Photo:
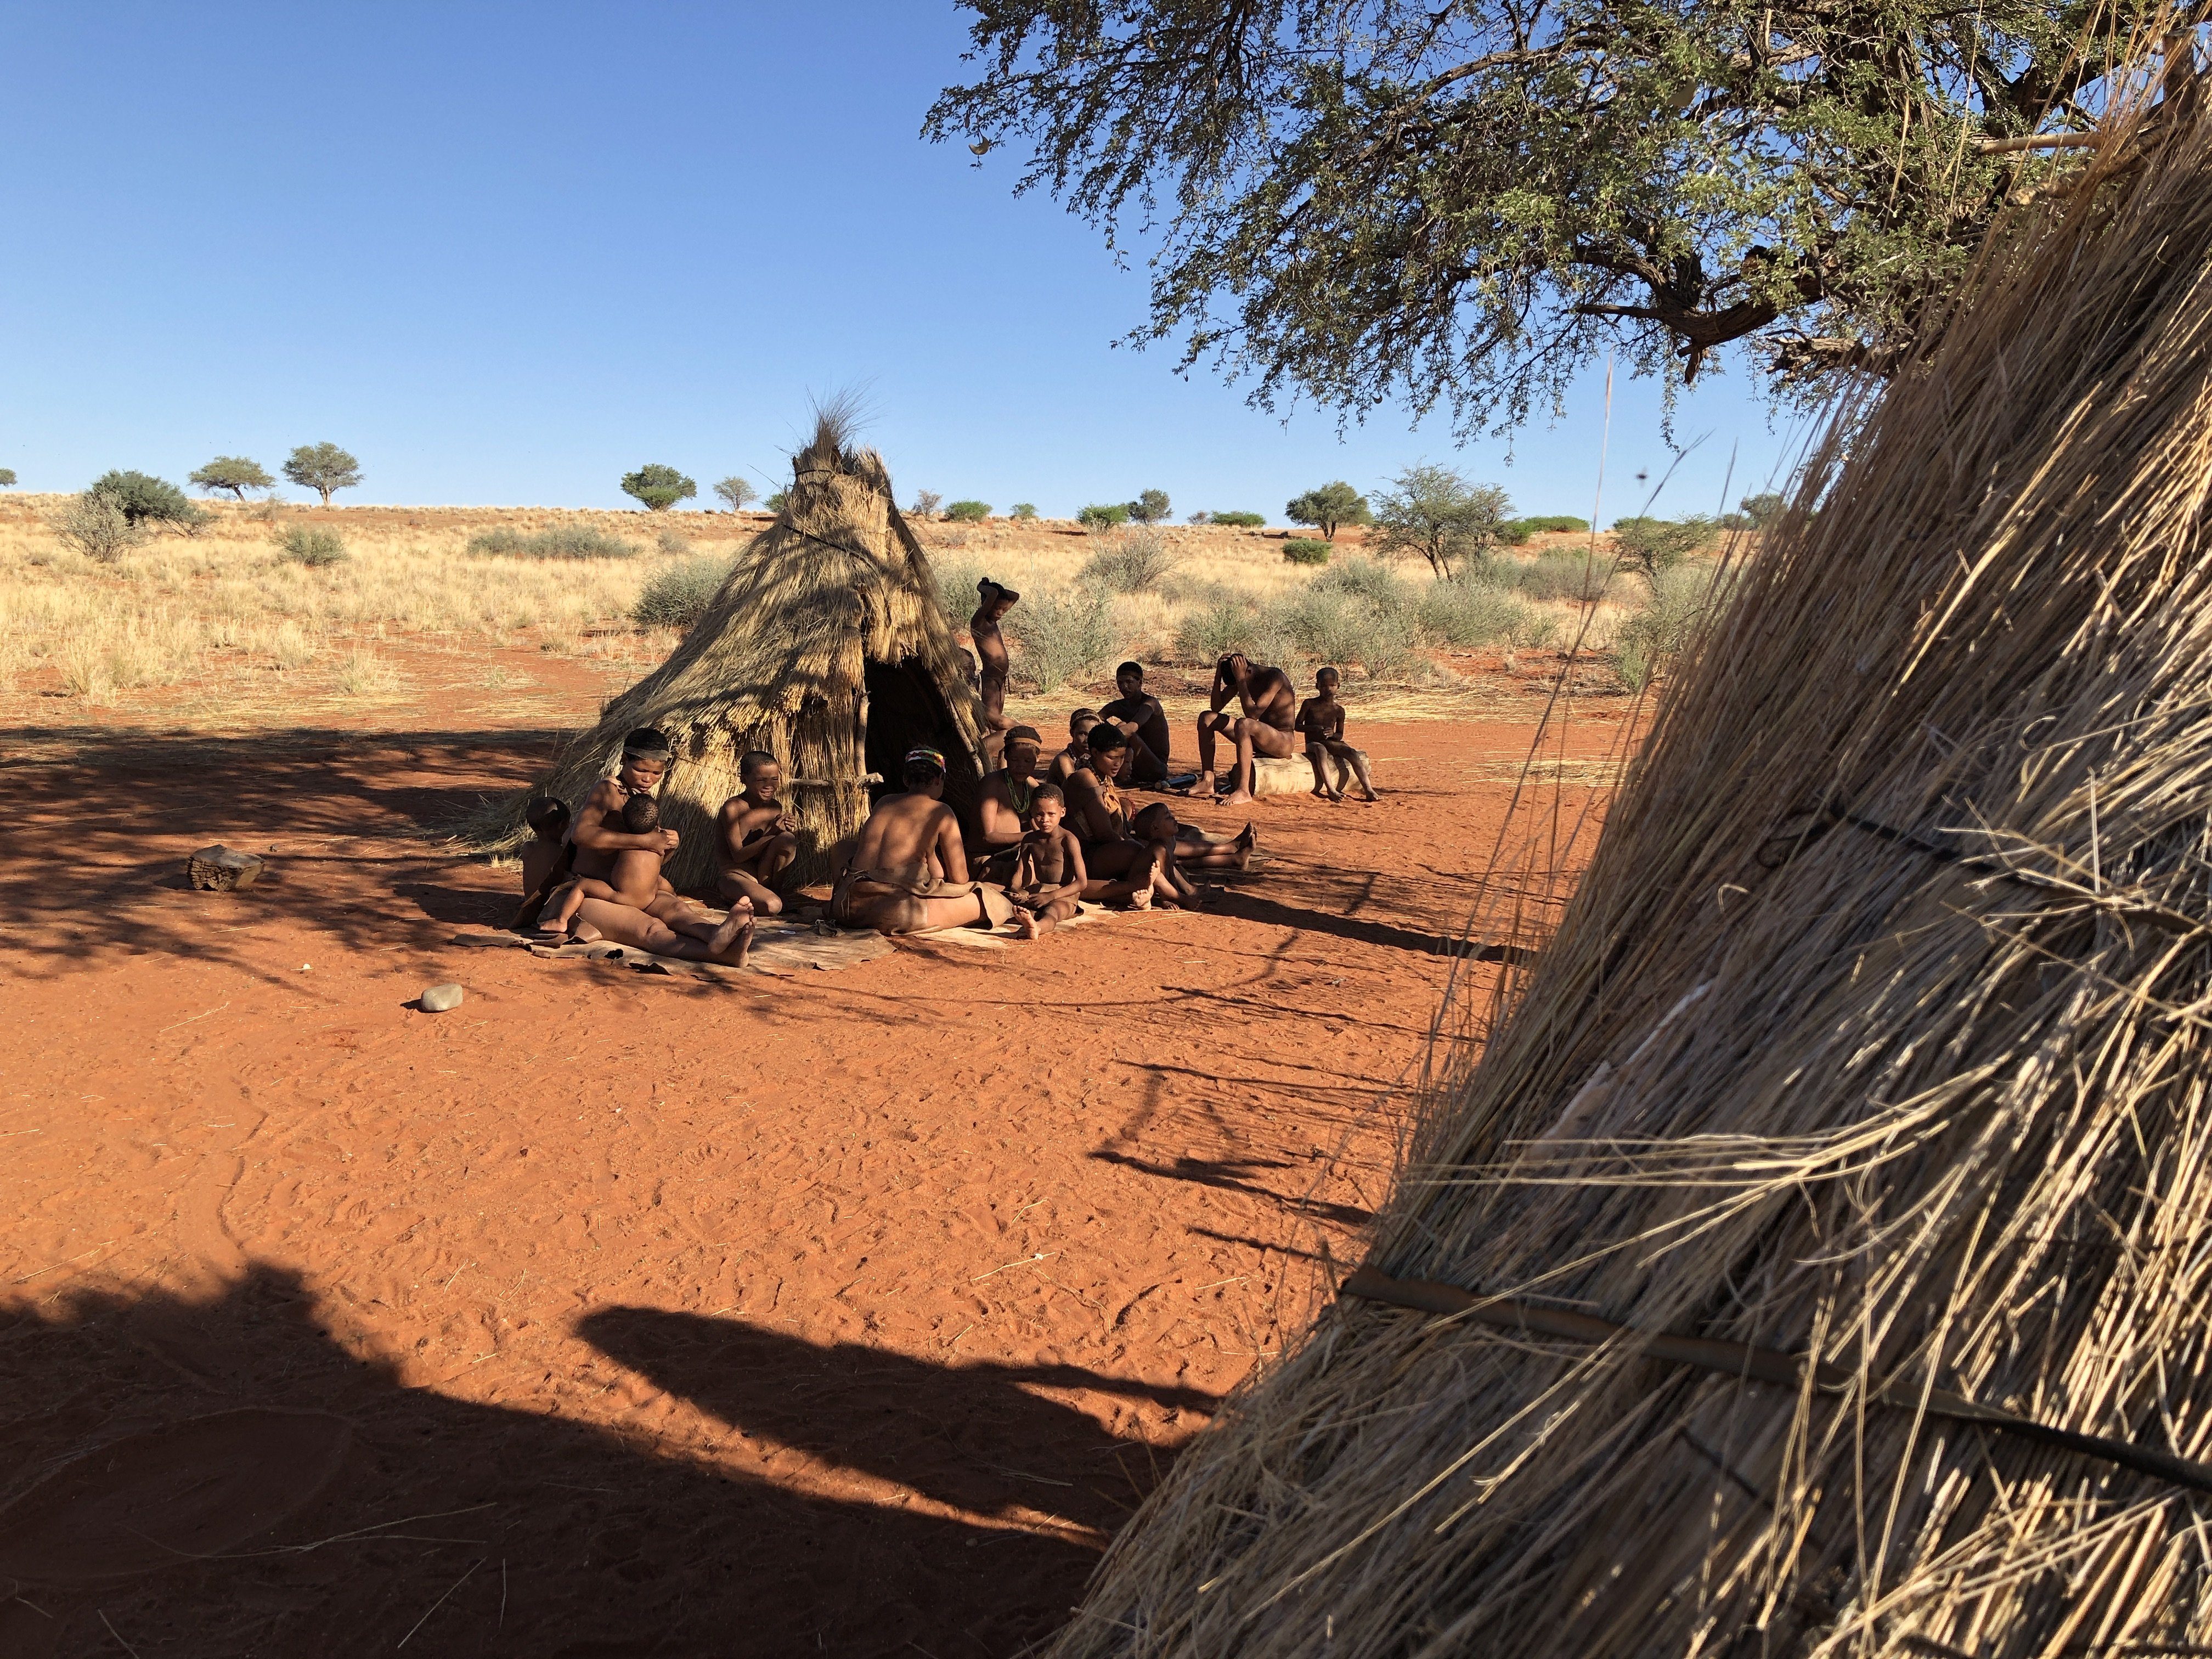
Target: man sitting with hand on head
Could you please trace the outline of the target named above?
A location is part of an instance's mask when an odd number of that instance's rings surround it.
[[[1221,797],[1221,805],[1245,804],[1253,800],[1253,762],[1255,755],[1285,759],[1294,752],[1294,730],[1297,700],[1292,683],[1280,667],[1255,665],[1240,651],[1222,657],[1217,665],[1208,711],[1198,716],[1198,741],[1201,776],[1191,793],[1204,798],[1213,793],[1217,739],[1226,737],[1236,747],[1228,793]],[[1234,717],[1222,711],[1232,695],[1238,700],[1244,713]]]
[[[845,867],[835,879],[830,915],[840,926],[903,933],[971,924],[991,927],[1010,917],[1013,907],[1001,889],[969,880],[967,860],[957,817],[942,802],[945,772],[945,756],[933,748],[916,748],[906,756],[901,770],[905,793],[883,798],[863,826]]]

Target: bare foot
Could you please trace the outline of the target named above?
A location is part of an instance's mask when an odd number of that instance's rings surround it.
[[[1016,938],[1025,940],[1032,940],[1039,937],[1040,930],[1037,918],[1034,913],[1025,908],[1018,908],[1010,920]]]
[[[1153,896],[1152,890],[1147,887],[1131,893],[1127,901],[1128,908],[1133,910],[1142,911],[1151,908]]]
[[[1227,806],[1253,803],[1255,798],[1249,790],[1241,789],[1218,799],[1218,805]]]
[[[733,966],[744,966],[751,944],[755,918],[750,900],[740,899],[734,902],[727,915],[707,942],[708,952],[714,961]]]
[[[1379,800],[1379,793],[1370,787],[1365,789],[1361,798],[1364,802],[1371,803]]]
[[[1177,792],[1188,797],[1196,799],[1210,799],[1215,794],[1217,787],[1214,773],[1208,771],[1200,774],[1197,779],[1185,789]]]

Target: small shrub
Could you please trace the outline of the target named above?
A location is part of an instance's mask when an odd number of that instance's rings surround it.
[[[694,558],[658,572],[646,582],[630,611],[631,619],[641,628],[690,629],[707,610],[735,565],[733,558],[708,556]]]
[[[990,505],[979,501],[963,500],[952,502],[945,508],[945,516],[954,522],[979,523],[988,519],[991,512]]]
[[[569,524],[526,534],[505,525],[470,538],[465,550],[471,555],[548,559],[615,559],[633,557],[639,550],[635,544],[587,526]]]
[[[1407,605],[1394,598],[1379,600],[1360,591],[1324,587],[1318,582],[1304,594],[1281,605],[1280,623],[1299,660],[1310,663],[1359,664],[1373,680],[1401,679],[1421,660],[1414,619]]]
[[[619,488],[626,494],[641,501],[650,512],[665,511],[679,501],[696,496],[696,483],[676,468],[660,464],[649,464],[622,477]]]
[[[1326,565],[1329,560],[1331,550],[1328,541],[1300,538],[1285,538],[1282,556],[1286,562],[1304,565]]]
[[[112,563],[146,538],[145,532],[132,524],[112,496],[86,491],[61,509],[51,524],[58,540],[99,563]]]
[[[244,516],[250,521],[268,524],[278,522],[282,516],[283,504],[271,495],[257,502],[253,506],[246,509]]]
[[[1203,525],[1211,521],[1212,516],[1209,511],[1203,509],[1192,511],[1187,517],[1187,522],[1192,525]]]
[[[283,558],[312,568],[323,568],[345,560],[349,555],[343,539],[335,531],[318,526],[295,525],[287,529],[278,541]]]
[[[1332,567],[1314,580],[1312,590],[1356,594],[1377,607],[1401,611],[1408,608],[1412,593],[1407,584],[1388,568],[1374,559],[1357,556]]]
[[[939,601],[954,628],[964,628],[979,604],[978,582],[990,573],[983,567],[963,562],[936,563],[934,568]]]
[[[1012,507],[1010,515],[1013,520],[1024,521],[1036,520],[1039,515],[1033,503],[1018,502]]]
[[[1211,515],[1211,521],[1213,525],[1251,528],[1262,527],[1267,521],[1264,514],[1240,511],[1221,512],[1216,511]]]
[[[672,529],[664,528],[657,533],[656,544],[658,550],[665,554],[688,555],[692,550],[690,543],[680,534]]]
[[[1159,532],[1148,527],[1125,533],[1093,554],[1079,573],[1078,581],[1116,593],[1136,594],[1152,592],[1182,557]]]
[[[1536,613],[1533,606],[1517,594],[1490,582],[1459,580],[1434,583],[1419,599],[1416,612],[1422,634],[1437,643],[1463,648],[1480,647],[1513,640],[1531,630]]]
[[[1575,532],[1587,532],[1590,527],[1588,520],[1568,515],[1540,515],[1513,520],[1504,528],[1516,545],[1525,542],[1530,536],[1539,533]]]
[[[1582,553],[1547,553],[1516,568],[1512,561],[1501,567],[1526,596],[1540,601],[1569,599],[1587,605],[1605,598],[1613,574],[1610,562],[1601,558],[1594,560]]]
[[[1170,497],[1166,492],[1155,489],[1150,489],[1141,492],[1136,499],[1126,504],[1128,519],[1140,525],[1148,526],[1163,521],[1170,516],[1171,509]]]
[[[1615,636],[1613,655],[1614,670],[1631,690],[1641,691],[1686,645],[1709,612],[1727,598],[1727,586],[1718,580],[1715,566],[1703,562],[1684,562],[1662,568],[1652,584],[1649,598],[1626,618]]]
[[[1279,607],[1261,607],[1249,599],[1230,593],[1192,607],[1177,623],[1172,647],[1179,662],[1208,667],[1231,651],[1242,651],[1255,662],[1278,664],[1291,655],[1294,647],[1285,611]]]
[[[94,482],[87,493],[112,500],[134,530],[151,523],[166,524],[190,531],[205,523],[211,515],[189,499],[179,488],[166,480],[134,471],[111,471]]]
[[[1128,522],[1129,514],[1127,506],[1118,504],[1091,504],[1083,507],[1077,515],[1077,522],[1086,529],[1099,530],[1118,527]]]
[[[1006,618],[1005,628],[1017,648],[1018,669],[1042,693],[1053,691],[1072,679],[1092,679],[1119,654],[1119,640],[1112,620],[1110,595],[1097,587],[1079,587],[1056,594],[1030,593]]]

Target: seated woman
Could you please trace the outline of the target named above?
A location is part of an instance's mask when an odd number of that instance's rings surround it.
[[[884,797],[862,827],[845,867],[836,878],[830,908],[831,919],[840,926],[902,933],[972,924],[992,927],[1009,918],[1013,908],[1002,889],[970,881],[957,819],[943,803],[945,759],[937,750],[919,747],[906,755],[901,773],[906,793]]]
[[[1081,896],[1094,902],[1126,902],[1131,908],[1149,908],[1154,892],[1158,855],[1153,848],[1132,836],[1127,810],[1115,781],[1127,760],[1128,738],[1120,727],[1108,721],[1092,726],[1085,740],[1084,765],[1072,771],[1064,787],[1067,804],[1066,824],[1080,842],[1087,879]]]

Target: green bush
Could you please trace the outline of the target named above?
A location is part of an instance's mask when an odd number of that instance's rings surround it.
[[[788,490],[779,489],[768,495],[762,503],[763,508],[769,513],[781,514],[788,504]]]
[[[1140,525],[1150,526],[1170,517],[1171,508],[1170,497],[1166,492],[1155,489],[1149,489],[1141,492],[1136,499],[1126,504],[1126,510],[1129,519]]]
[[[1105,529],[1117,527],[1126,524],[1129,518],[1128,507],[1121,504],[1090,504],[1079,510],[1076,522],[1088,529]]]
[[[988,519],[991,513],[991,505],[979,501],[963,500],[950,503],[944,510],[946,519],[957,522],[979,523]]]
[[[1231,651],[1242,651],[1256,662],[1278,663],[1291,653],[1291,644],[1285,613],[1279,607],[1262,608],[1248,599],[1226,595],[1192,607],[1177,623],[1172,647],[1179,662],[1208,667]]]
[[[1300,538],[1288,538],[1284,543],[1283,557],[1286,562],[1305,565],[1326,565],[1329,561],[1331,548],[1328,541]]]
[[[1587,532],[1590,527],[1588,520],[1568,515],[1539,515],[1512,520],[1505,527],[1510,539],[1516,544],[1525,542],[1531,535],[1548,532]]]
[[[1593,603],[1605,597],[1613,574],[1611,562],[1602,558],[1594,560],[1583,553],[1551,553],[1516,567],[1510,561],[1504,568],[1516,586],[1530,599],[1540,600],[1571,599],[1579,603]]]
[[[1397,597],[1378,599],[1358,590],[1323,587],[1318,581],[1301,595],[1279,604],[1280,625],[1297,660],[1306,664],[1360,665],[1375,681],[1401,679],[1421,660],[1415,620],[1409,608]]]
[[[505,525],[470,538],[465,550],[472,555],[526,557],[536,559],[615,559],[633,557],[639,550],[636,544],[584,525],[559,526],[526,534]]]
[[[1123,594],[1152,592],[1180,560],[1181,555],[1159,532],[1147,527],[1126,532],[1099,549],[1079,572],[1078,582]]]
[[[0,468],[0,488],[14,488],[17,483],[17,476],[14,469]]]
[[[1261,527],[1267,522],[1265,515],[1258,513],[1240,511],[1221,512],[1218,511],[1212,514],[1210,521],[1214,525],[1237,527]]]
[[[1778,493],[1764,492],[1742,498],[1739,505],[1751,528],[1764,530],[1778,520],[1787,505],[1784,498]]]
[[[1613,668],[1630,690],[1639,691],[1656,678],[1689,641],[1710,611],[1726,599],[1729,586],[1719,579],[1716,566],[1704,562],[1686,562],[1662,568],[1653,581],[1649,597],[1625,619],[1613,641]]]
[[[1693,556],[1714,540],[1717,528],[1709,518],[1696,514],[1673,521],[1638,516],[1616,520],[1612,531],[1623,561],[1637,567],[1656,590],[1659,575]]]
[[[1312,585],[1313,591],[1341,592],[1357,595],[1370,604],[1386,609],[1406,610],[1411,602],[1411,588],[1385,565],[1365,556],[1354,556],[1332,567],[1316,578]]]
[[[706,611],[734,567],[733,557],[707,556],[690,559],[662,570],[647,580],[630,611],[632,620],[642,628],[689,629]]]
[[[982,566],[963,562],[959,563],[939,563],[933,565],[939,601],[954,628],[964,628],[979,604],[978,582],[990,573]]]
[[[278,540],[283,558],[312,568],[320,568],[344,561],[349,555],[342,538],[331,529],[296,524],[288,528]]]
[[[1526,599],[1494,582],[1463,580],[1435,582],[1417,601],[1416,614],[1422,635],[1437,643],[1464,648],[1480,647],[1514,640],[1517,634],[1531,630],[1536,612]]]
[[[621,478],[621,489],[642,503],[649,511],[665,511],[679,501],[693,497],[697,494],[696,483],[676,468],[659,464],[649,464]]]
[[[1016,520],[1030,521],[1037,519],[1038,514],[1034,504],[1027,502],[1017,502],[1011,509],[1010,516]]]
[[[1072,679],[1093,679],[1119,654],[1119,642],[1111,616],[1111,596],[1102,589],[1080,586],[1057,593],[1031,592],[1007,614],[1004,625],[1016,648],[1016,667],[1042,693],[1052,692]]]
[[[180,489],[167,481],[135,471],[111,471],[92,483],[87,493],[112,501],[134,531],[151,522],[191,531],[206,523],[211,515],[188,498]]]

